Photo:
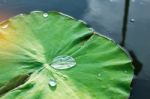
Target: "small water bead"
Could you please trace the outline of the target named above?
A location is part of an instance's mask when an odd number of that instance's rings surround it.
[[[97,76],[97,79],[101,81],[102,80],[101,76],[102,76],[100,72]]]
[[[131,17],[130,22],[134,23],[132,22],[135,22],[135,20],[136,19],[132,18]]]
[[[99,73],[98,76],[99,78],[101,75],[101,73]]]
[[[56,80],[52,79],[49,80],[49,84],[51,87],[55,87],[57,84]]]
[[[48,17],[48,13],[44,13],[43,16],[44,17]]]
[[[51,64],[52,67],[56,69],[66,69],[74,67],[76,64],[76,62],[74,58],[70,56],[56,56],[58,57],[54,58]]]

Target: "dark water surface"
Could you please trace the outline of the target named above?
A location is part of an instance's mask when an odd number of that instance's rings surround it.
[[[0,0],[0,21],[2,21],[8,18],[16,15],[22,13],[29,13],[30,11],[37,10],[48,11],[55,10],[63,12],[76,18],[79,19],[85,20],[88,24],[98,32],[110,37],[119,43],[123,43],[122,45],[128,50],[133,58],[133,62],[136,68],[136,74],[135,78],[133,82],[133,88],[130,99],[150,99],[150,65],[149,67],[150,61],[150,10],[150,0]]]

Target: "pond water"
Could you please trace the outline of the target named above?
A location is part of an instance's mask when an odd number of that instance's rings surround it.
[[[81,19],[85,21],[93,28],[98,32],[108,36],[124,46],[130,53],[134,61],[133,62],[136,68],[136,74],[135,78],[133,82],[133,88],[132,93],[130,99],[150,99],[150,66],[149,67],[150,61],[150,28],[147,26],[150,26],[150,15],[149,11],[150,7],[150,0],[0,0],[0,21],[2,21],[8,18],[16,15],[22,13],[29,13],[30,11],[37,10],[47,11],[54,10],[60,11],[72,16],[78,19]]]

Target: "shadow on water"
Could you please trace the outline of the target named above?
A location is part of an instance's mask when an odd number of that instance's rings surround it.
[[[138,75],[142,68],[142,64],[137,58],[135,54],[132,50],[129,50],[129,52],[133,60],[133,62],[132,62],[135,68],[134,70],[134,74],[137,75]]]
[[[126,0],[125,2],[124,9],[123,24],[122,29],[122,40],[120,44],[121,46],[125,46],[126,35],[127,31],[128,20],[129,10],[130,4],[130,0]]]
[[[126,36],[128,24],[129,11],[130,5],[130,0],[126,0],[124,8],[124,16],[123,20],[122,33],[122,40],[120,44],[122,46],[126,48],[125,44],[126,38]],[[134,74],[137,76],[141,70],[142,68],[142,64],[137,58],[135,54],[132,50],[128,50],[133,60],[134,70]]]
[[[126,48],[127,49],[125,45],[126,37],[127,30],[128,24],[129,11],[130,5],[130,0],[126,0],[125,2],[124,11],[123,23],[122,30],[122,40],[120,44],[122,46]],[[131,87],[133,87],[133,86],[136,82],[136,77],[140,72],[142,68],[142,64],[138,59],[135,54],[133,50],[128,50],[130,54],[130,55],[132,58],[133,62],[132,62],[134,67],[134,71],[135,77],[132,82]],[[128,98],[131,99],[133,92],[133,90],[132,90],[130,95],[132,95]]]
[[[125,43],[127,30],[128,22],[129,12],[130,4],[130,0],[126,0],[125,4],[124,8],[125,6],[124,11],[123,25],[122,28],[122,40],[120,44],[122,46],[126,48]],[[138,75],[142,68],[142,64],[137,58],[135,54],[132,50],[128,50],[133,60],[133,63],[132,61],[134,68],[134,73],[136,77]],[[135,80],[134,78],[131,85],[133,87],[134,82],[135,84]],[[131,97],[133,92],[133,90],[131,93]]]

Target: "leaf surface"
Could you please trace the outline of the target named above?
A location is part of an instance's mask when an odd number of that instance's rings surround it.
[[[129,95],[130,91],[130,84],[132,80],[133,76],[133,70],[131,60],[122,48],[111,40],[104,36],[96,33],[91,29],[83,22],[70,17],[58,12],[50,12],[46,13],[38,11],[40,12],[33,12],[28,15],[19,15],[9,19],[7,21],[0,23],[0,89],[0,99],[65,99],[127,99]],[[59,56],[64,56],[64,55],[72,57],[76,61],[76,65],[71,68],[59,70],[54,68],[51,66],[53,59]],[[49,85],[50,78],[56,80],[57,85],[53,87]]]

